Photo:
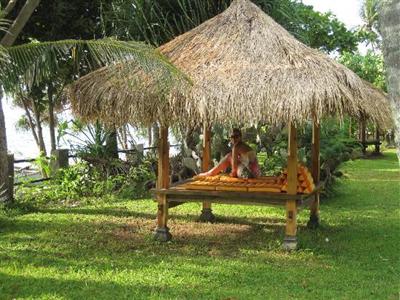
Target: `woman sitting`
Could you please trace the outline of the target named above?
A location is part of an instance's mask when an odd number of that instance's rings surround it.
[[[229,167],[231,167],[232,171],[230,175],[233,177],[246,178],[256,178],[260,176],[260,170],[259,165],[257,159],[256,152],[252,148],[242,141],[242,135],[240,129],[234,128],[230,137],[232,146],[232,151],[225,156],[220,162],[219,164],[207,172],[199,174],[199,176],[213,176],[218,174],[222,171],[224,171]]]

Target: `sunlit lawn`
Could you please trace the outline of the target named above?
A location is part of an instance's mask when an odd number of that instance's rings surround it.
[[[383,299],[399,299],[400,243],[400,173],[394,152],[386,152],[383,158],[352,161],[342,165],[343,178],[335,183],[335,194],[324,200],[321,207],[322,226],[313,232],[305,227],[308,217],[307,209],[300,213],[298,238],[300,249],[292,254],[280,250],[284,232],[284,210],[279,208],[214,205],[214,211],[218,218],[218,224],[204,224],[196,222],[201,207],[197,204],[188,204],[172,209],[169,226],[174,240],[165,244],[155,242],[152,237],[155,221],[156,205],[150,200],[135,200],[69,208],[61,207],[44,209],[39,212],[13,216],[0,215],[0,299],[26,298],[31,299],[172,299]]]

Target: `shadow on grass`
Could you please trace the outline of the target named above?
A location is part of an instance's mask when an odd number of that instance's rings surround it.
[[[128,211],[125,209],[97,208],[93,209],[87,208],[69,208],[67,209],[42,209],[38,210],[38,213],[63,214],[98,216],[102,215],[114,217],[135,218],[139,218],[152,220],[156,220],[156,209],[154,214],[135,211]],[[285,218],[269,218],[268,216],[264,217],[236,217],[216,215],[216,224],[221,223],[226,223],[248,225],[254,225],[256,226],[260,223],[285,224]],[[191,222],[199,222],[198,220],[201,212],[199,210],[198,214],[175,214],[173,209],[170,209],[169,214],[171,220],[177,220]],[[282,216],[284,213],[284,209],[282,209]]]
[[[155,285],[137,284],[139,283],[123,285],[115,282],[105,281],[98,281],[83,279],[64,279],[44,277],[35,278],[34,277],[10,275],[0,272],[0,283],[7,283],[7,285],[0,285],[0,294],[8,296],[7,299],[22,298],[36,299],[49,298],[78,299],[86,298],[84,299],[133,299],[136,297],[144,297],[159,296],[166,292],[171,295],[192,295],[192,299],[195,298],[197,291],[191,291],[183,286],[181,287],[177,286],[169,287],[161,282],[159,286]]]
[[[20,219],[6,221],[2,226],[3,235],[0,236],[0,240],[21,247],[22,251],[14,251],[14,257],[27,263],[35,257],[46,264],[52,256],[72,258],[78,255],[83,258],[89,258],[98,255],[127,255],[136,251],[142,251],[162,257],[173,255],[173,257],[185,255],[191,256],[195,253],[201,252],[208,256],[236,256],[244,249],[275,249],[280,247],[284,234],[285,220],[281,218],[260,218],[220,217],[216,224],[193,222],[194,216],[174,216],[169,224],[173,238],[172,242],[166,243],[159,243],[153,240],[153,231],[156,225],[154,216],[137,212],[128,214],[130,219],[113,218],[109,219],[86,219],[82,217],[71,219],[58,220],[56,216],[49,220],[42,219],[38,220]],[[93,210],[79,209],[79,213],[93,214]],[[58,213],[66,213],[62,209]]]

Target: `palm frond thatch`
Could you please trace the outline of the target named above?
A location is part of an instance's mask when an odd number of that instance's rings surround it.
[[[382,125],[387,124],[390,116],[374,108],[376,93],[369,89],[356,74],[319,51],[310,48],[298,41],[259,8],[248,0],[234,0],[227,10],[190,31],[162,46],[158,49],[175,65],[192,79],[193,86],[185,98],[173,97],[175,105],[171,105],[170,101],[161,109],[162,117],[180,121],[188,124],[209,123],[240,123],[244,124],[293,122],[300,123],[310,120],[314,115],[319,119],[327,115],[335,115],[341,117],[346,114],[359,118],[366,114],[374,121]],[[111,86],[111,76],[105,87],[93,85],[92,90],[105,89],[119,95],[120,103],[115,103],[115,109],[123,110],[129,101],[133,101],[135,97],[131,96],[124,100],[122,95],[136,95],[137,91],[133,91],[129,85],[125,86],[119,84]],[[155,102],[147,102],[148,98],[143,98],[143,103],[137,103],[134,107],[143,106],[142,112],[153,111]],[[96,112],[107,120],[113,117],[107,117],[107,106],[96,106]],[[88,102],[99,103],[98,94],[91,95],[86,93]],[[116,69],[104,72],[110,75],[119,73]],[[89,86],[96,82],[88,79],[85,84]],[[120,65],[119,70],[123,69],[125,65]]]
[[[364,90],[369,100],[367,105],[363,107],[363,113],[364,117],[368,118],[376,123],[383,129],[389,129],[394,127],[394,121],[392,117],[392,108],[389,101],[388,96],[383,91],[376,87],[368,81],[363,80],[365,86]]]
[[[70,97],[72,104],[73,111],[79,115],[83,120],[90,121],[101,120],[104,124],[119,126],[129,123],[147,126],[155,122],[159,122],[168,125],[178,122],[185,110],[183,98],[184,93],[188,88],[190,82],[186,77],[176,76],[170,72],[149,73],[145,71],[133,61],[127,61],[124,63],[120,63],[101,68],[83,77],[71,86],[70,90]]]

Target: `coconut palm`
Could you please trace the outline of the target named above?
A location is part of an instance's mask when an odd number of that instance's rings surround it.
[[[378,25],[378,6],[381,0],[364,0],[361,6],[360,15],[364,23],[364,24],[361,28],[367,35],[367,40],[371,45],[374,50],[379,47],[380,39],[380,35]]]
[[[365,27],[370,30],[378,30],[378,7],[380,0],[363,0],[361,8],[360,15],[363,20],[365,24]]]

